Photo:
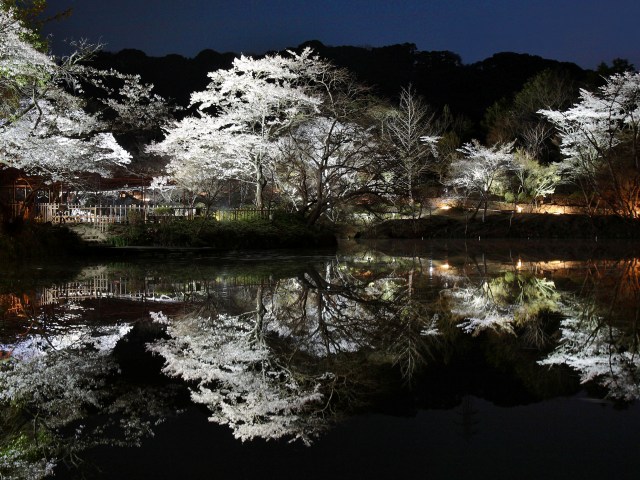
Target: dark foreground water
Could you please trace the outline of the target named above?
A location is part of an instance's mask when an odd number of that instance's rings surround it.
[[[229,254],[206,258],[168,254],[101,264],[46,264],[0,269],[0,479],[77,478],[115,479],[312,478],[617,478],[640,479],[640,254],[638,245],[590,243],[383,242],[342,245],[338,252]]]

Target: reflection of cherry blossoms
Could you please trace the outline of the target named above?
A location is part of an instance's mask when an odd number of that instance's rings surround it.
[[[2,415],[3,434],[1,442],[3,446],[0,455],[0,471],[7,472],[8,478],[39,478],[51,473],[53,468],[60,459],[55,437],[55,431],[82,417],[86,407],[96,407],[101,401],[101,389],[104,385],[104,378],[115,369],[115,365],[105,355],[95,352],[88,355],[76,355],[62,354],[40,355],[23,362],[13,361],[10,366],[4,365],[0,378],[0,405],[7,409]],[[39,413],[30,422],[27,415],[10,411],[10,406],[21,406]],[[36,432],[33,439],[28,428]]]
[[[490,288],[488,282],[484,282],[480,287],[468,287],[452,289],[444,293],[452,300],[454,304],[451,309],[451,314],[465,318],[458,326],[465,332],[476,335],[485,330],[492,330],[500,332],[513,334],[513,305],[501,305],[495,302],[492,297]]]
[[[51,473],[57,462],[69,452],[62,452],[59,430],[82,418],[89,408],[97,408],[103,399],[105,380],[108,375],[117,370],[117,366],[108,354],[117,340],[127,333],[129,327],[117,326],[111,328],[103,328],[97,335],[87,329],[77,329],[69,335],[57,335],[50,337],[36,336],[19,343],[2,348],[13,352],[11,359],[3,363],[0,370],[0,406],[4,407],[0,421],[3,433],[0,439],[0,469],[3,473],[3,478],[40,478]]]
[[[508,272],[502,276],[483,281],[479,286],[472,285],[443,291],[443,295],[451,301],[451,314],[464,319],[458,325],[464,332],[476,335],[487,330],[510,334],[522,333],[533,346],[542,347],[549,341],[545,333],[545,314],[558,311],[560,296],[553,282],[544,278]]]
[[[581,383],[595,382],[608,390],[607,396],[617,400],[629,401],[640,399],[640,354],[635,336],[631,337],[625,334],[622,330],[606,324],[603,319],[594,315],[578,315],[574,313],[561,322],[562,339],[559,345],[549,356],[538,362],[542,365],[559,365],[566,364],[579,372]]]
[[[309,272],[299,278],[293,278],[280,281],[274,294],[267,298],[269,307],[266,312],[267,328],[278,335],[295,343],[298,350],[317,358],[323,358],[340,353],[355,352],[369,345],[372,327],[371,313],[367,311],[362,302],[358,302],[352,293],[343,286],[329,281],[310,268]]]
[[[142,439],[153,434],[153,426],[168,414],[168,401],[174,394],[172,389],[159,390],[150,386],[141,386],[133,390],[125,385],[124,390],[118,380],[119,366],[113,354],[117,344],[131,329],[131,325],[116,325],[97,327],[70,325],[66,332],[60,322],[51,333],[36,334],[0,347],[11,354],[9,359],[0,364],[0,478],[5,479],[39,479],[51,474],[60,462],[75,462],[80,452],[98,445],[113,445],[126,446],[139,445]],[[95,416],[90,426],[82,424],[89,415]]]
[[[303,352],[319,361],[333,362],[339,356],[365,356],[372,353],[399,367],[403,378],[409,383],[417,367],[426,364],[427,357],[433,356],[432,349],[437,345],[440,334],[438,324],[439,316],[428,303],[423,303],[416,292],[414,282],[420,277],[412,270],[400,269],[377,278],[372,277],[368,265],[362,269],[346,263],[327,262],[322,271],[309,267],[297,278],[279,282],[277,289],[269,299],[266,316],[268,329],[295,345],[296,351]],[[333,364],[334,372],[341,368]]]
[[[273,439],[284,437],[306,441],[322,426],[322,419],[317,415],[323,396],[319,391],[320,379],[306,379],[280,363],[262,337],[261,322],[253,313],[234,316],[222,314],[209,318],[194,316],[172,321],[162,314],[155,315],[156,320],[167,323],[168,340],[160,340],[149,346],[151,351],[161,355],[166,361],[164,373],[195,383],[197,387],[192,392],[193,400],[208,406],[212,413],[210,420],[216,423],[230,426],[236,438],[244,440],[256,438]]]

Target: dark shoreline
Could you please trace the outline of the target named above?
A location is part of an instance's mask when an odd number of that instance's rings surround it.
[[[437,258],[445,256],[450,259],[463,258],[480,261],[508,263],[527,262],[607,260],[617,261],[623,258],[640,258],[640,241],[636,240],[603,239],[597,241],[593,239],[539,239],[502,238],[494,239],[359,239],[353,242],[361,248],[368,249],[390,256],[413,258]]]
[[[234,225],[220,224],[198,230],[199,235],[191,235],[190,226],[176,223],[160,227],[156,225],[129,226],[129,230],[120,232],[120,238],[127,237],[125,244],[98,244],[84,241],[65,227],[53,225],[26,224],[20,234],[0,236],[0,262],[18,262],[51,258],[116,258],[184,255],[197,257],[238,252],[280,251],[335,250],[338,244],[337,237],[353,237],[357,240],[436,240],[450,244],[463,242],[466,249],[477,250],[479,241],[515,242],[515,250],[525,249],[523,241],[545,241],[544,245],[530,247],[548,251],[556,248],[546,242],[562,240],[576,245],[590,243],[581,248],[588,251],[604,249],[604,241],[617,240],[629,243],[624,250],[636,251],[635,243],[640,241],[640,220],[631,220],[610,216],[591,217],[580,215],[518,214],[500,213],[489,215],[484,223],[478,218],[467,223],[463,217],[437,215],[415,220],[408,219],[386,221],[353,234],[355,227],[348,226],[341,231],[351,231],[348,235],[338,234],[334,231],[317,227],[311,228],[298,224],[257,222]]]
[[[543,214],[523,214],[499,213],[487,216],[484,223],[479,217],[468,221],[461,217],[436,215],[419,219],[388,220],[357,233],[356,238],[371,239],[522,239],[630,239],[640,240],[640,219],[625,219],[614,216],[563,215]]]
[[[257,220],[230,222],[176,220],[159,224],[134,224],[116,226],[103,235],[102,243],[84,239],[65,225],[40,224],[26,223],[11,231],[0,235],[0,262],[17,262],[55,258],[91,258],[140,255],[158,255],[175,253],[188,254],[206,254],[244,250],[248,251],[294,249],[335,249],[337,245],[336,234],[331,230],[319,227],[310,227],[296,217],[288,216],[271,220]]]

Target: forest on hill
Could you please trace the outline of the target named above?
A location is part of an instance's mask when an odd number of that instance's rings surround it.
[[[309,46],[315,53],[339,67],[347,69],[360,81],[372,87],[374,94],[396,102],[402,88],[411,84],[415,90],[438,113],[446,106],[452,113],[468,121],[467,137],[486,137],[487,124],[484,120],[488,109],[500,102],[509,103],[526,82],[542,72],[549,71],[566,80],[572,91],[575,100],[579,88],[594,89],[602,84],[602,77],[634,68],[624,60],[615,59],[612,66],[601,64],[597,71],[586,70],[573,63],[546,59],[533,55],[508,52],[498,53],[477,63],[463,64],[460,55],[450,51],[419,51],[415,44],[407,43],[374,48],[351,46],[327,46],[319,41],[308,41],[291,50],[298,52]],[[207,72],[230,68],[238,54],[232,52],[220,53],[207,48],[192,58],[174,54],[161,57],[152,57],[139,50],[126,49],[118,52],[99,52],[91,63],[100,69],[113,68],[124,73],[141,75],[143,81],[154,84],[156,93],[183,106],[188,104],[191,92],[203,90],[208,83]]]

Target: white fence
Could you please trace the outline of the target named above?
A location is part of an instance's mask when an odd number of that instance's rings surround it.
[[[144,206],[93,206],[89,207],[76,204],[37,204],[35,207],[35,213],[34,218],[38,221],[42,222],[63,223],[125,223],[134,218],[138,218],[145,219],[148,214],[149,209]]]
[[[75,204],[44,203],[35,205],[29,216],[37,222],[67,224],[92,224],[101,230],[105,229],[107,225],[112,224],[137,222],[152,223],[167,221],[171,219],[180,218],[192,219],[199,216],[204,216],[205,212],[195,208],[163,205],[152,206],[148,205],[108,205],[86,206]],[[243,208],[241,209],[215,210],[207,212],[208,216],[219,221],[240,220],[259,218],[269,219],[273,211],[255,208]],[[13,208],[15,217],[25,213],[21,211],[21,205],[15,204]]]

